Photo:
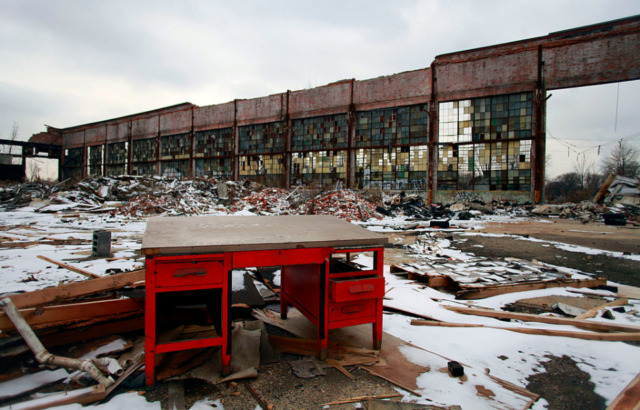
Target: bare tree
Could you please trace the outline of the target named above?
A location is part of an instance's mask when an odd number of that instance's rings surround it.
[[[597,173],[595,162],[587,157],[584,153],[577,155],[576,160],[572,162],[573,172],[580,178],[581,190],[581,195],[576,195],[582,199],[591,198],[597,191],[602,183],[603,177]]]
[[[638,178],[640,175],[640,164],[637,159],[638,157],[639,151],[629,143],[623,140],[621,140],[618,146],[613,149],[608,156],[604,158],[601,167],[605,175],[615,174],[621,176],[633,178]]]
[[[38,182],[41,180],[40,171],[40,167],[38,163],[34,160],[33,159],[28,162],[28,173],[31,177],[30,178],[31,182]]]
[[[15,120],[13,123],[12,130],[10,136],[10,140],[13,141],[17,140],[18,135],[19,131],[19,126],[17,122]]]

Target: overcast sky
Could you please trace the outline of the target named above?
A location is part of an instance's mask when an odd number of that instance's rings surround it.
[[[0,138],[8,138],[14,121],[19,124],[21,140],[45,129],[44,124],[63,128],[185,102],[207,105],[316,86],[347,78],[366,79],[429,66],[435,55],[545,35],[551,32],[640,14],[640,0],[573,1],[401,1],[232,1],[16,1],[0,0]],[[617,84],[558,91],[549,99],[547,126],[553,136],[575,146],[575,151],[640,132],[640,81],[620,83],[616,131]],[[549,177],[569,171],[576,154],[548,136]],[[613,144],[603,146],[599,158],[596,149],[589,151],[597,164]],[[640,137],[632,141],[640,148]]]

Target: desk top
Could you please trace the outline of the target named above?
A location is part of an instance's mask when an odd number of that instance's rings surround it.
[[[198,254],[237,251],[267,250],[304,248],[384,245],[389,241],[384,235],[373,232],[333,216],[322,215],[300,216],[215,216],[193,217],[155,217],[149,218],[142,244],[144,254],[170,255],[183,254]]]

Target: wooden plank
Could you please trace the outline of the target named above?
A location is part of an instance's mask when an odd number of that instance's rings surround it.
[[[545,329],[527,328],[514,328],[473,324],[442,322],[437,322],[422,320],[417,320],[413,319],[410,324],[417,326],[445,327],[468,328],[484,328],[504,330],[526,334],[552,336],[565,337],[587,340],[610,341],[640,341],[640,333],[594,333]]]
[[[40,259],[56,265],[63,268],[67,269],[71,271],[94,279],[101,278],[102,276],[86,270],[72,266],[68,264],[58,261],[49,258],[42,255],[36,256]]]
[[[36,307],[58,303],[80,297],[87,296],[117,289],[145,280],[145,269],[134,271],[106,277],[60,285],[58,286],[9,296],[18,309]]]
[[[327,406],[345,404],[351,403],[360,402],[371,399],[381,399],[401,397],[403,396],[400,394],[390,394],[388,395],[366,396],[361,396],[349,398],[321,404],[318,406]]]
[[[134,318],[129,318],[124,320],[111,322],[95,325],[90,327],[59,332],[44,336],[40,340],[46,348],[84,341],[115,334],[122,334],[133,331],[139,330],[144,328],[144,317],[138,317]]]
[[[591,318],[596,316],[600,310],[602,310],[608,307],[628,305],[628,298],[620,298],[615,300],[596,307],[588,310],[586,312],[575,317],[575,319],[581,320]]]
[[[355,380],[355,377],[346,369],[342,366],[335,360],[327,358],[328,359],[325,359],[326,362],[352,380]]]
[[[302,355],[305,356],[317,356],[318,352],[317,347],[317,340],[292,338],[273,335],[269,335],[269,340],[273,347],[278,352],[284,352]],[[328,345],[328,353],[334,357],[338,357],[342,355],[354,355],[363,356],[372,359],[376,359],[380,353],[375,350],[361,349],[342,346],[335,342],[329,340]]]
[[[456,293],[456,298],[465,300],[476,299],[481,299],[498,295],[509,293],[560,287],[574,287],[578,288],[585,287],[589,288],[606,285],[607,280],[603,278],[597,278],[595,279],[560,279],[551,281],[529,282],[516,284],[502,285],[491,285],[479,287],[460,284],[461,290]]]
[[[28,324],[32,327],[46,327],[47,324],[56,325],[77,321],[90,320],[98,317],[115,315],[132,312],[142,312],[144,305],[137,301],[132,299],[117,299],[111,300],[64,305],[41,308],[35,308],[21,309],[20,312]],[[0,312],[0,331],[6,332],[7,331],[15,330],[15,326],[4,312]]]
[[[640,327],[627,325],[615,324],[561,317],[557,317],[518,313],[483,309],[441,305],[447,309],[459,313],[480,316],[499,318],[520,320],[525,321],[564,325],[569,325],[590,330],[603,331],[616,331],[634,333],[640,333]]]
[[[370,368],[364,367],[361,368],[365,370],[375,376],[383,379],[419,397],[422,395],[412,390],[406,386],[398,382],[398,381],[376,372]]]
[[[638,374],[623,390],[614,400],[607,408],[606,410],[640,410],[640,374]]]
[[[426,283],[430,287],[449,287],[455,285],[454,280],[449,276],[441,274],[432,274],[428,272],[423,272],[408,265],[404,264],[391,265],[390,271],[393,273],[399,273],[408,274],[409,279],[413,280],[417,280],[422,283]]]

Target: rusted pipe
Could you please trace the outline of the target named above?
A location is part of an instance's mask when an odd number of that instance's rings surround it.
[[[92,360],[84,360],[62,357],[53,355],[47,351],[31,328],[26,322],[21,314],[15,306],[10,298],[5,298],[0,303],[0,305],[3,309],[34,354],[38,362],[46,366],[55,366],[80,370],[90,374],[92,378],[107,387],[115,382],[111,377],[105,377]],[[108,363],[99,359],[94,359],[104,363]]]

